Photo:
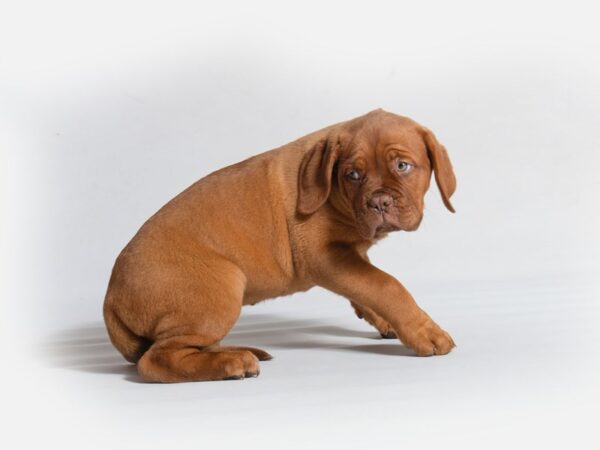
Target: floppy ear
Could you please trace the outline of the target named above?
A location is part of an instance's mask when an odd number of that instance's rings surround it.
[[[335,163],[338,157],[339,147],[340,146],[328,139],[323,139],[315,144],[308,152],[305,156],[300,166],[298,178],[298,192],[297,211],[301,214],[310,215],[319,209],[326,201],[329,196],[331,189],[332,177]]]
[[[448,210],[454,213],[455,210],[450,201],[450,198],[455,191],[456,187],[456,178],[449,158],[445,147],[439,143],[433,133],[426,128],[423,128],[423,138],[427,147],[428,155],[432,164],[436,182],[445,205]]]

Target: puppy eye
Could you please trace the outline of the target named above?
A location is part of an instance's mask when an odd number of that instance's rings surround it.
[[[399,172],[401,172],[405,173],[410,171],[413,167],[413,165],[407,162],[403,161],[399,161],[397,165],[397,168]]]
[[[353,181],[357,181],[360,180],[361,177],[359,172],[355,170],[352,170],[346,174],[347,178]]]

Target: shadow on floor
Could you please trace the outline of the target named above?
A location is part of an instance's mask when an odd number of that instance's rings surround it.
[[[376,344],[358,345],[345,345],[338,340],[332,343],[332,339],[323,336],[335,337],[360,338],[374,340],[379,340],[379,334],[375,331],[359,331],[326,324],[313,320],[294,320],[271,314],[254,314],[241,317],[235,327],[223,341],[222,345],[249,345],[266,349],[319,349],[329,351],[349,351],[387,355],[413,356],[414,353],[396,341]],[[48,337],[38,349],[49,366],[99,374],[110,374],[121,375],[126,379],[133,382],[141,382],[134,365],[126,362],[110,342],[104,325],[102,323],[62,331]]]

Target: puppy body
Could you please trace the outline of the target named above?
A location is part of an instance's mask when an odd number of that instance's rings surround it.
[[[415,230],[422,217],[422,198],[429,185],[432,167],[446,205],[454,189],[454,176],[445,151],[430,133],[411,120],[379,110],[353,120],[328,127],[296,141],[208,175],[170,201],[143,225],[115,262],[104,305],[104,316],[111,340],[128,361],[137,362],[140,375],[148,381],[170,382],[240,378],[259,374],[258,360],[271,359],[268,353],[252,347],[223,347],[218,345],[238,319],[242,305],[306,290],[318,284],[350,299],[358,316],[366,319],[386,337],[397,336],[420,355],[445,354],[454,346],[453,340],[426,315],[398,281],[368,263],[367,249],[393,229]],[[396,170],[398,158],[412,161],[412,173],[404,174]],[[348,169],[365,172],[359,183]],[[387,170],[384,166],[396,157]]]

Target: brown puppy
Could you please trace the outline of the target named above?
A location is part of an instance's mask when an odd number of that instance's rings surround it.
[[[218,345],[237,321],[243,305],[304,290],[318,285],[349,298],[358,316],[367,320],[385,337],[397,337],[420,356],[447,354],[454,346],[453,339],[419,308],[408,291],[394,278],[370,264],[366,253],[370,246],[393,230],[415,231],[422,220],[424,198],[433,171],[443,200],[449,211],[454,211],[449,199],[455,189],[455,177],[446,152],[429,130],[406,118],[380,110],[324,129],[206,176],[173,199],[146,222],[116,260],[105,299],[104,315],[111,341],[129,362],[137,362],[140,375],[147,381],[170,382],[240,378],[259,375],[259,361],[272,358],[267,352],[249,347],[223,347]]]

